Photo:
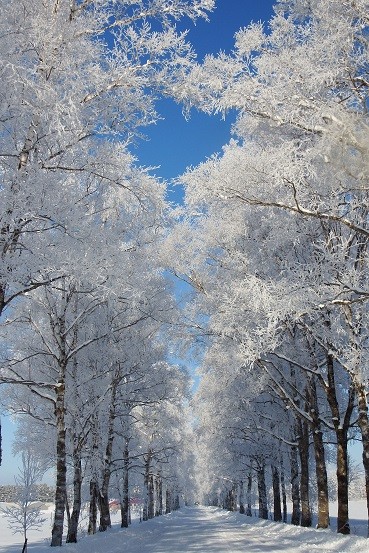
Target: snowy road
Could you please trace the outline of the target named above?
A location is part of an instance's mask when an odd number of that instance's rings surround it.
[[[288,553],[311,553],[315,551],[322,553],[347,553],[351,551],[369,552],[369,545],[365,539],[339,536],[329,532],[296,528],[289,525],[277,524],[266,521],[259,521],[251,520],[244,516],[222,511],[218,509],[200,507],[195,509],[186,509],[173,516],[154,521],[152,528],[141,534],[142,542],[137,545],[137,549],[129,549],[130,553],[188,553],[192,552],[203,553]]]
[[[337,535],[333,532],[311,529],[304,529],[287,525],[249,518],[243,515],[232,513],[209,507],[184,508],[175,513],[140,524],[133,524],[127,531],[116,526],[106,533],[83,537],[78,544],[70,544],[62,546],[61,553],[242,553],[359,553],[369,553],[369,541],[364,538]],[[50,553],[49,540],[45,541],[39,538],[38,544],[32,539],[27,553]],[[1,544],[0,553],[20,553],[19,545],[8,543],[5,547]]]

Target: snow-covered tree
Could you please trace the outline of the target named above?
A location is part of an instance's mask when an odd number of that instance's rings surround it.
[[[143,186],[129,167],[133,159],[126,147],[143,127],[156,121],[155,99],[158,94],[173,94],[174,85],[182,83],[195,56],[184,35],[176,32],[175,21],[186,16],[193,20],[205,16],[214,6],[213,0],[145,0],[112,2],[104,1],[40,1],[27,6],[19,0],[3,3],[0,37],[1,63],[0,159],[2,212],[1,217],[0,313],[19,295],[70,273],[73,269],[63,253],[81,242],[79,219],[85,215],[103,217],[126,202],[126,209],[139,205],[147,207],[147,201],[158,197],[159,186]],[[101,189],[110,191],[102,200]]]
[[[190,243],[191,257],[186,260],[177,255],[174,271],[185,274],[200,293],[192,310],[210,317],[207,332],[215,337],[225,360],[229,348],[236,350],[239,361],[236,366],[259,360],[266,355],[278,351],[287,329],[297,327],[325,354],[327,391],[332,391],[342,369],[347,373],[348,411],[335,403],[332,395],[328,395],[337,444],[337,460],[342,488],[346,488],[347,457],[346,452],[348,415],[357,394],[366,474],[369,478],[366,331],[368,287],[367,282],[367,144],[368,125],[367,118],[367,2],[311,1],[281,1],[277,3],[267,33],[261,24],[253,24],[237,33],[234,53],[230,55],[208,56],[202,65],[194,66],[190,103],[210,112],[237,109],[239,113],[234,129],[235,138],[217,155],[183,175],[189,219],[180,223],[175,243]],[[349,532],[347,500],[339,501],[338,528],[341,533]]]

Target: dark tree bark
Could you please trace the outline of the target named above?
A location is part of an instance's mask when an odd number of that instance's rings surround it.
[[[65,441],[66,437],[65,420],[65,390],[64,377],[62,376],[56,388],[56,400],[55,413],[57,434],[56,455],[56,472],[55,513],[52,534],[51,546],[61,546],[63,533],[65,507],[66,493],[66,446]],[[66,373],[63,370],[63,376]]]
[[[361,432],[363,452],[362,457],[365,479],[366,499],[367,507],[368,529],[368,538],[369,536],[369,428],[368,409],[367,396],[365,388],[360,382],[356,387],[358,400],[359,414],[358,424]]]
[[[301,504],[301,526],[306,527],[311,527],[312,523],[312,518],[310,506],[309,491],[309,428],[308,423],[304,420],[298,419],[297,421],[299,436],[298,442],[299,446],[300,466],[300,482]]]
[[[290,454],[291,480],[292,511],[291,520],[291,524],[295,525],[299,525],[301,520],[301,511],[299,477],[298,455],[296,446],[292,446]]]
[[[156,498],[154,504],[155,502],[155,517],[159,516],[160,515],[159,510],[159,478],[157,475],[154,479],[155,497]]]
[[[125,445],[123,455],[123,487],[122,491],[121,512],[121,528],[128,528],[129,524],[129,439],[125,439]]]
[[[160,473],[160,470],[155,479],[155,493],[156,497],[155,506],[155,516],[161,516],[163,513],[163,488],[161,472]]]
[[[158,491],[159,495],[158,497],[159,507],[159,515],[162,515],[163,513],[163,483],[161,473],[159,473],[159,487]]]
[[[246,515],[251,517],[252,515],[252,503],[251,499],[252,489],[252,473],[250,469],[247,480],[247,504]]]
[[[112,454],[115,435],[114,430],[114,425],[116,410],[116,400],[117,388],[120,381],[120,370],[119,366],[113,378],[109,411],[107,435],[107,443],[105,452],[103,472],[102,475],[102,483],[98,499],[100,514],[100,520],[99,531],[102,532],[111,527],[111,521],[109,503],[109,489],[111,474]]]
[[[149,520],[149,518],[153,518],[153,489],[151,489],[152,484],[151,473],[151,467],[152,453],[151,449],[149,449],[145,458],[144,486],[145,492],[144,504],[143,513],[143,521]]]
[[[96,533],[97,525],[97,499],[98,493],[96,481],[92,480],[90,482],[90,496],[89,513],[89,517],[88,534],[91,535]]]
[[[100,514],[99,532],[103,532],[107,530],[107,529],[111,527],[111,523],[109,503],[109,498],[107,488],[105,485],[99,492],[97,497]],[[110,479],[110,474],[109,477]]]
[[[337,528],[337,533],[350,534],[349,516],[348,507],[348,486],[349,482],[348,477],[348,454],[347,450],[348,444],[347,435],[343,429],[339,429],[336,433],[337,439],[337,493],[338,505]]]
[[[266,494],[265,470],[265,464],[259,462],[257,469],[258,492],[259,500],[259,518],[268,520],[267,492]]]
[[[273,512],[274,521],[278,522],[282,521],[281,499],[280,486],[280,479],[279,472],[277,467],[273,465],[272,468],[272,476],[273,496],[274,514]]]
[[[245,514],[244,499],[244,484],[242,480],[241,480],[239,484],[239,510],[240,514]]]
[[[166,505],[165,514],[169,514],[171,512],[172,508],[172,501],[171,492],[168,487],[166,490]]]
[[[348,393],[348,398],[345,413],[341,416],[339,403],[336,390],[334,361],[331,355],[327,355],[327,368],[328,386],[326,387],[327,395],[327,399],[331,410],[333,423],[336,435],[337,445],[337,496],[338,502],[337,533],[350,534],[349,516],[348,507],[348,433],[350,426],[351,418],[354,407],[355,391],[351,384]]]
[[[283,459],[281,459],[281,488],[282,494],[283,514],[283,522],[287,524],[287,498],[285,480],[285,475],[284,470]]]
[[[325,455],[325,450],[323,440],[323,434],[321,427],[319,411],[317,397],[315,380],[312,378],[309,383],[308,394],[310,409],[310,413],[312,421],[311,426],[313,439],[316,473],[316,477],[318,497],[318,515],[317,528],[321,528],[324,529],[329,527],[329,506],[328,483]]]
[[[5,285],[1,283],[0,284],[0,318],[1,316],[6,304],[5,299]],[[1,230],[0,233],[1,235]]]
[[[150,519],[154,518],[155,514],[155,509],[154,492],[155,488],[154,487],[154,478],[153,474],[149,474],[148,485],[148,519]]]
[[[80,515],[81,505],[82,472],[81,460],[79,455],[74,457],[74,470],[73,493],[73,506],[72,513],[68,522],[68,531],[66,541],[66,543],[76,543],[77,541],[78,524]]]

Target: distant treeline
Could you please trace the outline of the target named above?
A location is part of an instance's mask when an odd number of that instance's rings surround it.
[[[34,500],[44,502],[53,502],[55,494],[55,490],[51,487],[45,484],[40,484],[35,486]],[[0,487],[0,502],[12,502],[19,498],[20,487],[15,485],[4,485]]]

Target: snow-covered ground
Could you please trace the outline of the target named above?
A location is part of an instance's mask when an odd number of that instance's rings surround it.
[[[130,553],[246,553],[359,553],[369,553],[369,540],[358,536],[342,536],[330,531],[300,528],[289,525],[256,519],[210,507],[183,508],[179,511],[141,524],[135,521],[129,529],[121,529],[116,523],[110,531],[92,536],[82,536],[78,544],[63,545],[63,553]],[[28,553],[43,553],[50,552],[50,511],[45,514],[48,519],[40,532],[30,530]],[[21,553],[22,538],[19,534],[13,535],[8,528],[4,517],[0,514],[0,553]],[[354,516],[361,517],[356,520],[365,526],[362,515],[364,502],[357,502],[352,509],[354,527]]]

